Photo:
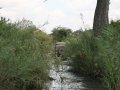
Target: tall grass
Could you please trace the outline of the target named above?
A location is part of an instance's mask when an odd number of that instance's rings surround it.
[[[98,79],[102,81],[104,85],[106,85],[108,89],[109,90],[120,90],[120,46],[120,21],[116,21],[116,22],[113,21],[112,23],[104,28],[99,36],[95,37],[92,36],[91,32],[87,33],[85,32],[87,31],[81,32],[80,36],[76,37],[71,37],[71,39],[67,39],[67,43],[64,51],[63,56],[72,58],[73,63],[73,67],[76,72],[80,74],[88,75],[94,78],[94,79]]]
[[[5,19],[3,18],[1,18],[0,23],[0,88],[2,88],[2,90],[33,90],[39,88],[41,88],[44,82],[47,80],[48,76],[48,72],[49,60],[48,60],[50,48],[50,40],[46,39],[42,39],[38,37],[40,37],[41,31],[36,33],[34,30],[19,30],[16,26]],[[43,36],[47,37],[49,36],[45,35]]]
[[[93,45],[92,40],[93,42],[92,35],[93,34],[89,34],[89,36],[87,31],[85,32],[81,32],[80,36],[75,37],[71,37],[66,43],[66,44],[63,54],[64,57],[69,57],[71,58],[73,62],[73,66],[75,71],[82,74],[86,74],[91,75],[89,74],[93,73],[94,64],[93,55],[93,51],[92,49]]]
[[[120,90],[120,48],[119,50],[120,42],[120,22],[118,21],[116,22],[112,22],[111,25],[110,25],[105,28],[104,29],[101,34],[102,35],[96,38],[97,42],[98,50],[98,54],[95,56],[97,61],[99,61],[102,63],[100,64],[102,67],[104,72],[103,75],[103,79],[104,81],[107,85],[109,89],[110,90]]]

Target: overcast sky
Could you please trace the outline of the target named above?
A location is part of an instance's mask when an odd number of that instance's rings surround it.
[[[50,33],[53,28],[60,25],[61,26],[67,27],[72,29],[73,31],[77,30],[81,28],[91,28],[92,26],[94,14],[95,9],[97,0],[49,0],[45,2],[42,2],[45,0],[0,0],[0,7],[3,7],[3,9],[0,9],[0,16],[3,16],[9,18],[13,21],[20,20],[23,18],[33,21],[33,22],[36,26],[40,26],[41,25],[45,22],[48,21],[49,24],[44,27],[43,28],[45,32]],[[110,15],[109,13],[110,20],[113,19],[120,19],[120,0],[111,0],[110,9]],[[81,18],[80,13],[82,14],[85,25],[85,27],[83,24]]]

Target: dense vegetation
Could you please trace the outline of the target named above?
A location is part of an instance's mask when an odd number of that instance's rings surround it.
[[[43,32],[31,27],[27,28],[21,28],[16,26],[16,24],[12,23],[8,20],[4,18],[1,18],[0,21],[0,90],[29,90],[40,89],[44,83],[48,78],[48,74],[49,62],[51,51],[51,42],[52,38]]]
[[[51,57],[53,52],[52,41],[52,37],[41,31],[34,26],[24,27],[24,29],[21,25],[19,28],[17,23],[12,23],[4,18],[1,18],[0,21],[0,89],[3,90],[32,90],[37,89],[35,90],[42,88],[43,84],[48,80],[49,66]],[[94,36],[93,31],[91,30],[71,32],[71,30],[63,27],[59,27],[54,29],[52,34],[55,41],[65,41],[66,43],[64,51],[62,55],[62,59],[68,57],[72,60],[72,64],[74,71],[80,74],[87,75],[93,78],[93,79],[97,79],[101,81],[106,87],[107,85],[108,90],[120,90],[120,47],[119,49],[120,43],[120,22],[119,20],[115,22],[113,21],[109,25],[103,28],[98,36]],[[55,63],[59,63],[59,60],[55,62]]]
[[[68,57],[71,58],[72,62],[73,62],[72,65],[74,69],[77,73],[91,76],[92,78],[101,80],[106,87],[107,85],[108,90],[120,90],[120,47],[119,49],[120,43],[120,21],[115,21],[117,22],[112,21],[111,24],[102,29],[102,30],[99,36],[94,37],[94,36],[91,30],[82,32],[79,33],[82,33],[77,36],[78,35],[73,35],[69,38],[66,40],[66,44],[65,49],[63,55],[64,57]]]
[[[107,86],[109,90],[120,90],[120,54],[119,56],[120,50],[119,51],[120,41],[120,21],[114,22],[102,29],[104,26],[108,24],[108,16],[109,6],[110,0],[97,0],[97,4],[94,17],[94,22],[93,27],[94,35],[92,31],[79,31],[72,34],[71,30],[63,27],[58,27],[53,29],[53,33],[52,34],[54,42],[59,41],[65,41],[66,38],[66,46],[62,56],[66,58],[67,57],[71,58],[73,67],[76,72],[82,74],[91,76],[91,77],[96,79],[97,78],[104,82],[106,86]],[[50,57],[52,49],[51,41],[51,37],[36,28],[31,21],[27,21],[23,19],[23,20],[17,23],[12,23],[4,18],[1,18],[0,21],[0,89],[3,90],[29,90],[40,89],[48,78],[49,59],[51,59]],[[60,61],[56,62],[57,63]]]
[[[59,26],[55,28],[52,30],[52,32],[53,40],[59,42],[64,41],[69,35],[70,37],[71,32],[72,33],[71,29],[64,27]]]

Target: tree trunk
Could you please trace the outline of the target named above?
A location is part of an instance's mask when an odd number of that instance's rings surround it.
[[[109,1],[111,0],[97,0],[97,4],[94,16],[94,19],[93,28],[95,35],[98,35],[103,27],[109,23],[108,15],[109,9]]]

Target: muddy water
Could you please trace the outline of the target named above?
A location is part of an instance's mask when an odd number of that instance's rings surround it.
[[[64,63],[59,67],[59,69],[57,68],[56,70],[55,66],[52,66],[51,71],[50,69],[50,73],[49,75],[51,79],[48,83],[46,83],[43,89],[44,90],[107,90],[103,87],[102,86],[102,85],[96,81],[89,79],[91,78],[85,77],[79,76],[79,77],[74,74],[71,72],[70,71],[72,67],[70,66],[69,65],[67,61],[62,62]]]

